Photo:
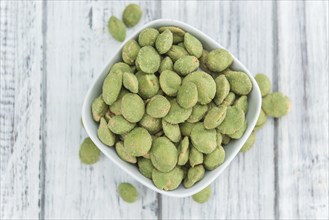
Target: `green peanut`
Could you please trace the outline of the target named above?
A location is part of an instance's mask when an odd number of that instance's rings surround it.
[[[147,178],[151,179],[152,178],[152,174],[154,167],[150,159],[143,158],[139,158],[138,160],[138,164],[139,170],[142,174],[143,175]]]
[[[185,109],[180,106],[176,101],[174,98],[170,103],[171,105],[171,107],[168,113],[163,119],[172,124],[177,124],[185,122],[190,116],[192,112],[192,108],[188,109]]]
[[[137,68],[145,73],[152,74],[153,74],[158,71],[158,70],[160,66],[160,56],[154,48],[150,46],[143,46],[139,51],[136,60],[136,64]]]
[[[84,140],[80,147],[79,153],[79,157],[81,162],[89,165],[92,164],[96,163],[99,160],[100,156],[100,151],[97,147],[92,141],[89,137],[85,139]]]
[[[148,131],[144,128],[139,127],[134,129],[127,134],[124,139],[124,146],[129,154],[133,156],[142,156],[148,153],[151,148],[152,144],[152,140],[151,136]]]
[[[195,106],[198,100],[198,94],[197,87],[194,83],[190,82],[187,82],[183,84],[182,85],[178,90],[177,95],[177,103],[182,107],[186,109],[189,109]]]
[[[255,79],[260,89],[262,97],[263,97],[269,94],[271,89],[271,83],[269,78],[264,74],[257,74],[255,77]]]
[[[203,47],[201,43],[197,38],[192,35],[188,33],[187,32],[184,36],[184,45],[189,54],[190,54],[198,58],[202,55]]]
[[[165,31],[158,35],[158,36],[155,43],[156,48],[159,53],[160,54],[164,54],[168,52],[172,46],[173,42],[173,35],[171,31],[167,30],[165,30]]]
[[[115,148],[116,152],[121,159],[125,161],[130,163],[135,164],[137,161],[136,157],[129,154],[121,141],[116,143]]]
[[[99,122],[102,117],[105,116],[105,115],[108,110],[108,106],[104,101],[102,97],[103,96],[98,96],[92,103],[92,113],[93,119],[97,122]]]
[[[290,111],[291,105],[289,98],[285,96],[281,93],[279,92],[275,92],[264,97],[262,101],[262,108],[266,114],[267,115],[272,117],[277,118],[281,117],[285,115]]]
[[[216,138],[216,131],[215,129],[211,129],[207,130],[203,125],[203,123],[199,122],[193,128],[190,135],[192,142],[193,146],[198,150],[203,153],[207,154],[212,152],[216,148],[217,144]]]
[[[180,141],[181,139],[181,134],[180,129],[178,124],[171,124],[167,122],[164,120],[162,120],[162,128],[164,132],[165,136],[173,142],[176,143]]]
[[[179,74],[183,76],[184,76],[198,69],[199,65],[199,60],[194,56],[183,56],[176,61],[174,65],[174,70]]]
[[[155,118],[161,118],[165,117],[168,113],[170,109],[171,106],[169,100],[168,102],[167,98],[161,95],[155,95],[155,96],[151,98],[149,102],[147,103],[146,110],[147,114]]]
[[[125,202],[130,203],[134,203],[138,198],[138,193],[136,189],[132,184],[128,183],[121,183],[118,187],[118,191],[119,195]]]
[[[152,176],[153,183],[155,184],[157,188],[168,191],[176,189],[180,184],[182,181],[184,177],[184,173],[183,169],[179,167],[175,167],[175,168],[168,172],[163,172],[156,170],[158,169],[153,169]]]
[[[116,17],[115,16],[111,16],[108,22],[108,27],[109,31],[113,38],[117,40],[118,41],[123,42],[126,36],[126,28],[123,22],[121,21]]]
[[[196,202],[201,204],[207,202],[209,199],[212,193],[211,188],[212,187],[208,186],[206,188],[197,193],[192,196],[192,199]]]
[[[229,52],[223,49],[216,49],[209,52],[209,53],[206,60],[206,66],[212,71],[217,72],[221,72],[230,66],[233,62],[233,58]]]
[[[108,146],[113,146],[115,143],[116,136],[115,138],[115,136],[108,127],[107,123],[105,119],[106,118],[101,118],[98,130],[98,136],[102,143]]]
[[[204,161],[203,165],[204,164],[205,169],[209,170],[213,170],[219,166],[224,162],[225,158],[225,151],[223,147],[222,146],[218,146],[212,153],[205,155]]]
[[[154,45],[157,38],[159,34],[159,31],[153,28],[147,28],[140,32],[138,39],[139,45],[143,47],[146,46],[152,46]]]
[[[151,151],[151,160],[154,167],[161,172],[168,172],[172,170],[176,166],[178,153],[176,147],[168,138],[164,137],[160,137],[153,140]]]
[[[122,18],[123,21],[127,27],[132,27],[136,25],[140,20],[142,16],[142,11],[139,5],[135,4],[129,4],[124,10]]]

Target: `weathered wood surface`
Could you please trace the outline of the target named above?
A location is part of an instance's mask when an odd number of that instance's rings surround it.
[[[80,123],[82,101],[91,82],[100,72],[119,44],[107,34],[106,23],[110,15],[120,16],[125,5],[129,3],[124,1],[65,1],[33,2],[11,1],[0,1],[0,44],[1,48],[0,99],[0,158],[1,166],[0,219],[295,219],[329,219],[328,183],[329,174],[328,133],[328,53],[329,49],[328,22],[328,1],[259,2],[255,1],[228,2],[202,1],[138,1],[144,11],[143,19],[137,27],[128,30],[128,35],[146,22],[159,18],[171,18],[184,21],[200,29],[229,49],[254,73],[264,72],[272,79],[274,91],[280,90],[292,99],[292,111],[288,116],[278,120],[269,119],[264,129],[258,132],[256,145],[248,153],[238,155],[231,165],[212,185],[214,195],[208,203],[201,205],[195,203],[191,198],[177,199],[161,196],[139,184],[104,157],[95,166],[83,166],[77,156],[80,143],[86,135]],[[138,188],[142,197],[136,203],[129,205],[117,198],[116,185],[123,181],[133,182]]]

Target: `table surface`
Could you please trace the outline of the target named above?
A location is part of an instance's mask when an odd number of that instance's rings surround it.
[[[265,127],[257,133],[257,144],[247,153],[238,155],[227,170],[211,185],[214,192],[209,202],[201,205],[188,198],[181,199],[162,196],[141,185],[103,156],[97,164],[90,166],[81,164],[78,157],[79,146],[86,134],[80,122],[82,103],[88,87],[121,44],[109,36],[106,24],[110,15],[120,16],[127,2],[121,1],[38,1],[34,2],[16,1],[1,1],[0,31],[1,35],[0,126],[1,185],[0,214],[1,219],[154,219],[328,219],[328,159],[328,45],[328,1],[281,1],[277,2],[243,1],[238,2],[194,1],[138,1],[144,12],[141,22],[135,27],[128,30],[128,35],[147,22],[160,18],[171,18],[183,21],[201,30],[229,49],[234,54],[254,73],[266,73],[273,82],[273,91],[281,91],[289,96],[292,101],[292,110],[289,115],[278,120],[269,119]],[[127,204],[117,197],[116,186],[123,181],[132,182],[138,189],[141,197],[135,204]]]

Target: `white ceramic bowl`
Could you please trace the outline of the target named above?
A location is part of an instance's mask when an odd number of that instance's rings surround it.
[[[105,155],[113,162],[131,176],[144,185],[157,192],[168,196],[179,197],[183,197],[190,196],[198,192],[213,182],[228,166],[237,154],[251,133],[256,123],[261,107],[261,95],[258,85],[249,71],[237,58],[233,56],[234,60],[232,67],[235,70],[240,70],[248,74],[254,87],[248,97],[248,102],[249,104],[246,119],[248,123],[248,126],[243,136],[238,140],[231,141],[225,148],[226,154],[225,162],[213,171],[207,171],[204,178],[200,182],[196,183],[192,188],[186,189],[182,186],[175,190],[171,191],[166,191],[156,188],[152,181],[141,174],[136,166],[128,163],[120,159],[117,155],[114,149],[103,144],[97,137],[97,132],[98,124],[93,121],[91,110],[91,104],[93,100],[101,94],[103,81],[108,73],[111,66],[115,63],[121,60],[121,51],[126,42],[131,39],[136,39],[140,31],[148,27],[153,27],[157,28],[163,26],[177,26],[192,34],[202,41],[204,48],[208,50],[219,48],[223,48],[222,46],[208,36],[197,29],[185,23],[169,19],[159,19],[146,24],[125,40],[115,53],[99,76],[95,80],[90,87],[84,101],[82,111],[82,120],[87,133],[92,140]]]

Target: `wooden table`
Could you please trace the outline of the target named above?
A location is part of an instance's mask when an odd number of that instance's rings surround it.
[[[38,1],[34,2],[14,1],[1,1],[0,32],[1,36],[0,125],[1,186],[0,215],[2,219],[196,219],[328,219],[328,159],[328,44],[328,2],[295,1],[277,2],[243,1],[239,2],[153,1],[139,1],[144,13],[142,20],[137,26],[128,30],[128,35],[147,22],[160,18],[171,18],[183,21],[203,31],[226,47],[234,54],[254,73],[266,73],[273,81],[273,91],[281,91],[289,96],[292,101],[292,110],[289,115],[278,120],[269,119],[264,129],[257,133],[257,142],[252,150],[244,154],[239,154],[227,170],[211,185],[214,193],[210,201],[202,205],[195,203],[191,198],[179,199],[162,196],[141,185],[104,157],[95,165],[87,166],[80,163],[78,156],[79,146],[86,134],[80,122],[82,103],[87,90],[119,45],[108,33],[106,22],[111,15],[120,16],[127,2],[121,1]],[[128,204],[119,199],[116,192],[117,185],[125,180],[136,185],[140,193],[140,199],[135,204]]]

